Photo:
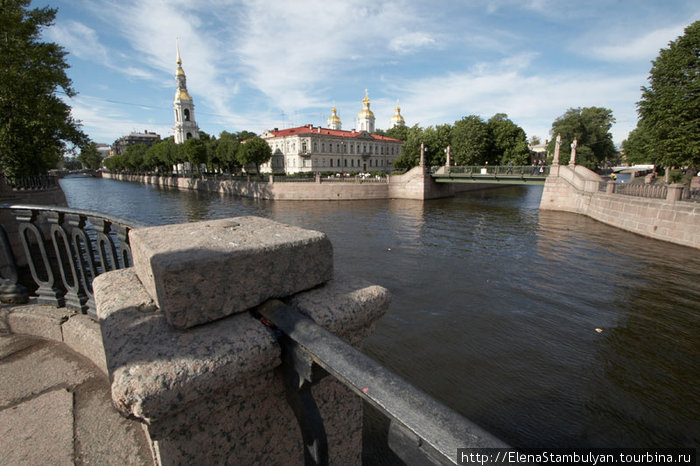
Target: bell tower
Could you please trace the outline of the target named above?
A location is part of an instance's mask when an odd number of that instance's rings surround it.
[[[175,116],[174,131],[174,143],[180,144],[191,138],[199,138],[199,129],[195,121],[194,106],[193,101],[186,88],[186,78],[184,70],[182,68],[182,62],[179,50],[179,45],[176,45],[177,53],[177,68],[175,76],[177,86],[173,102]]]

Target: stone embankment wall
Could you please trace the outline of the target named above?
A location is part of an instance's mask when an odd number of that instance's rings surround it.
[[[220,193],[249,198],[272,200],[359,200],[382,199],[413,199],[420,200],[441,198],[454,196],[458,192],[484,189],[488,185],[478,184],[439,184],[434,182],[429,174],[421,167],[415,167],[404,175],[391,175],[386,183],[322,182],[281,182],[271,183],[250,181],[214,180],[147,175],[133,175],[117,173],[104,173],[102,177],[123,181],[129,181],[184,190],[195,190]]]
[[[690,247],[700,248],[700,203],[680,201],[681,187],[672,185],[669,189],[669,194],[666,199],[651,199],[599,191],[600,182],[605,180],[585,167],[558,166],[551,169],[551,173],[545,184],[539,209],[547,210],[566,211],[586,215],[601,222],[641,235]]]

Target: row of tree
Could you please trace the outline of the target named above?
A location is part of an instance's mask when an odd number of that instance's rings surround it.
[[[258,172],[261,164],[267,162],[271,156],[271,149],[265,141],[249,131],[242,131],[234,134],[224,131],[216,138],[200,130],[199,138],[190,138],[182,144],[176,144],[171,136],[149,147],[144,144],[136,144],[127,147],[125,153],[106,158],[104,162],[105,168],[116,171],[125,170],[141,170],[170,172],[174,166],[188,162],[194,167],[205,165],[211,170],[221,170],[231,173],[253,164]]]
[[[395,127],[385,131],[378,130],[377,133],[405,141],[402,154],[394,163],[395,168],[410,168],[419,164],[421,143],[425,144],[426,163],[430,165],[444,165],[446,161],[446,148],[451,145],[451,164],[460,165],[507,164],[511,162],[515,165],[529,164],[530,154],[525,132],[522,128],[510,120],[506,114],[498,113],[486,121],[475,115],[467,116],[451,124],[436,125],[423,128],[416,125],[412,127]]]

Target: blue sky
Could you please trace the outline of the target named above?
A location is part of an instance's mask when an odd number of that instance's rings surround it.
[[[45,38],[63,45],[69,53],[69,75],[79,96],[69,100],[75,115],[93,141],[110,143],[131,131],[153,130],[166,137],[172,134],[176,60],[175,42],[178,38],[189,92],[194,99],[196,119],[201,130],[217,135],[223,130],[256,132],[311,123],[324,125],[334,103],[345,129],[353,129],[367,87],[378,128],[387,129],[398,98],[407,124],[425,126],[451,122],[473,113],[485,119],[502,111],[525,130],[528,135],[548,139],[552,122],[569,108],[591,106],[610,107],[617,121],[613,128],[614,141],[619,144],[636,125],[636,104],[654,58],[691,23],[700,18],[700,4],[696,1],[668,0],[651,1],[547,0],[382,1],[184,0],[72,0],[43,2],[36,0],[31,5],[58,7],[55,25],[45,31]]]

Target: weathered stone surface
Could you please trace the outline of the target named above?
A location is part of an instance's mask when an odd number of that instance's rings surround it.
[[[386,313],[391,302],[391,296],[389,291],[381,286],[373,285],[363,279],[340,272],[333,279],[324,286],[305,292],[297,294],[285,301],[298,309],[317,323],[331,332],[346,340],[351,344],[356,345],[370,333],[373,323]],[[365,332],[358,332],[361,328]]]
[[[303,465],[303,445],[301,433],[293,413],[286,400],[282,379],[276,376],[263,391],[251,392],[243,399],[230,397],[226,394],[206,399],[176,416],[150,426],[149,430],[164,429],[159,424],[167,424],[169,432],[154,439],[163,464],[236,464],[247,465],[270,464]],[[335,379],[327,377],[311,389],[321,414],[328,438],[330,464],[347,465],[361,464],[361,435],[362,417],[361,400]]]
[[[145,465],[152,463],[152,457],[146,437],[139,423],[122,417],[112,404],[108,379],[104,375],[82,385],[74,394],[74,400],[75,448],[77,464],[116,465]]]
[[[189,403],[206,397],[217,391],[237,385],[254,376],[270,371],[279,364],[279,348],[269,330],[248,314],[239,314],[213,323],[182,331],[167,324],[164,314],[154,307],[150,297],[132,269],[124,269],[100,275],[93,283],[108,368],[112,381],[112,394],[114,403],[123,414],[151,422],[182,409]]]
[[[0,408],[9,406],[56,387],[64,387],[73,388],[93,376],[87,363],[76,360],[75,355],[62,345],[49,342],[35,344],[32,350],[37,349],[19,359],[11,358],[0,363]]]
[[[12,333],[24,334],[36,336],[57,341],[62,341],[62,336],[61,325],[74,313],[64,308],[55,308],[47,306],[34,304],[25,306],[16,307],[7,315],[7,323],[9,328]]]
[[[10,335],[0,335],[0,359],[4,358],[16,352],[20,351],[33,345],[40,340],[22,336]]]
[[[61,465],[73,465],[74,446],[73,441],[73,395],[65,389],[60,389],[42,395],[6,410],[0,411],[0,450],[3,464],[13,464],[38,465],[42,464]]]
[[[77,314],[70,317],[69,320],[62,325],[63,340],[70,348],[88,358],[105,374],[107,374],[107,369],[99,324],[90,317],[82,314]]]
[[[179,328],[187,328],[219,319],[251,308],[270,298],[281,298],[316,286],[332,278],[333,268],[332,245],[324,233],[303,229],[257,217],[238,217],[230,219],[138,229],[131,232],[130,238],[135,270],[150,295],[162,310],[170,324]]]

